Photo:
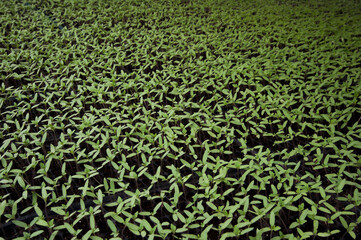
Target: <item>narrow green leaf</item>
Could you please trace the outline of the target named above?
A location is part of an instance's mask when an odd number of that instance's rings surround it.
[[[5,139],[7,140],[3,141],[3,143],[0,148],[0,150],[5,150],[8,146],[10,143],[12,139]]]
[[[100,188],[97,193],[97,197],[100,204],[104,203],[103,202],[103,194]]]
[[[39,217],[43,216],[43,213],[41,209],[36,205],[35,204],[34,209],[35,211]]]
[[[319,191],[320,193],[322,198],[325,199],[326,198],[326,194],[323,188],[321,186],[319,187]]]
[[[240,235],[244,235],[249,232],[253,230],[254,228],[255,227],[250,227],[248,228],[247,228],[241,231]]]
[[[48,227],[48,223],[44,220],[42,219],[38,219],[38,222],[37,220],[36,224],[44,227]]]
[[[112,214],[111,217],[116,221],[120,223],[124,223],[124,219],[119,216],[115,214]]]
[[[92,230],[88,230],[86,234],[82,237],[82,240],[88,240],[91,236],[94,229],[90,229]]]
[[[146,219],[142,219],[141,222],[141,226],[144,226],[147,231],[150,232],[152,229],[151,225],[149,223]]]
[[[231,188],[227,190],[221,195],[225,196],[234,191],[236,189],[233,188]]]
[[[233,219],[234,218],[231,218],[227,219],[224,223],[220,224],[220,230],[222,230],[228,227],[231,223]]]
[[[34,232],[30,235],[30,239],[34,239],[35,238],[44,232],[44,230],[39,230]]]
[[[91,214],[90,217],[90,222],[89,220],[90,226],[90,228],[94,230],[95,228],[95,219],[93,214]]]
[[[209,239],[208,234],[208,233],[211,229],[213,226],[213,224],[208,225],[206,228],[205,228],[201,234],[201,239]]]
[[[0,218],[4,212],[5,208],[7,203],[6,200],[3,200],[0,204]]]
[[[208,158],[209,152],[210,151],[205,150],[204,154],[203,155],[202,162],[205,163],[206,163]]]
[[[346,179],[342,179],[338,186],[337,190],[340,192],[341,192],[346,183]]]
[[[316,234],[318,235],[316,236],[323,237],[328,237],[332,234],[325,232],[320,232]]]
[[[29,226],[25,223],[17,220],[13,220],[12,223],[15,224],[15,225],[25,229],[27,229],[27,226]]]
[[[109,219],[107,219],[107,223],[109,227],[113,233],[118,231],[114,223]]]
[[[270,225],[273,226],[275,225],[275,216],[274,211],[271,211],[270,216]]]
[[[163,202],[163,206],[167,209],[168,212],[173,213],[174,211],[172,207],[166,202]]]
[[[66,221],[64,224],[65,228],[70,232],[68,233],[75,235],[76,233],[75,229],[68,223]]]

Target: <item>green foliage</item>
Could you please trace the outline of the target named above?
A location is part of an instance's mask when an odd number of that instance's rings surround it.
[[[360,158],[361,148],[360,28],[359,23],[360,9],[354,1],[347,4],[340,0],[326,1],[229,1],[139,1],[131,0],[83,1],[20,1],[10,0],[0,2],[1,37],[0,46],[0,231],[6,238],[25,239],[39,238],[56,239],[61,233],[64,238],[91,239],[263,239],[356,238],[360,236],[361,208]]]

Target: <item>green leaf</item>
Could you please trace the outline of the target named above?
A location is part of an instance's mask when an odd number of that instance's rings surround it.
[[[52,207],[51,210],[52,211],[56,213],[57,213],[57,214],[62,216],[66,214],[66,213],[63,209],[62,207]]]
[[[329,209],[333,212],[337,212],[336,208],[335,208],[330,204],[327,202],[322,203]]]
[[[297,228],[297,230],[299,234],[301,237],[301,239],[308,239],[313,235],[315,235],[311,232],[304,232],[299,228]]]
[[[54,230],[49,239],[50,240],[54,240],[57,235],[59,231],[57,229],[55,232]]]
[[[355,232],[351,231],[348,231],[348,232],[353,239],[356,239],[356,236]]]
[[[197,210],[199,210],[202,214],[204,212],[204,208],[202,204],[203,200],[202,200],[198,202],[197,205]]]
[[[90,228],[94,230],[95,228],[95,219],[93,214],[91,214],[90,217]]]
[[[167,209],[168,212],[173,213],[174,212],[173,208],[168,204],[169,203],[163,202],[163,206]]]
[[[15,225],[25,229],[27,229],[27,226],[29,226],[25,223],[17,220],[13,220],[12,223],[15,224]]]
[[[5,139],[7,140],[3,141],[3,143],[0,148],[0,150],[5,150],[10,143],[12,139]]]
[[[93,240],[105,240],[103,238],[96,236],[91,236],[90,239]]]
[[[241,231],[240,235],[243,235],[253,230],[254,228],[255,227],[251,227],[247,228]]]
[[[290,205],[284,207],[287,208],[287,209],[292,211],[297,212],[299,211],[297,207]]]
[[[64,224],[65,228],[70,232],[68,233],[75,235],[76,233],[75,229],[68,223],[66,221]]]
[[[150,232],[152,229],[151,225],[149,223],[146,219],[142,219],[141,222],[141,226],[144,226],[147,231]]]
[[[291,120],[291,117],[288,111],[284,109],[282,109],[282,110],[284,114],[288,120]]]
[[[209,152],[210,151],[205,150],[204,154],[203,155],[202,162],[205,163],[206,163],[208,158]]]
[[[361,149],[361,142],[359,141],[352,140],[354,141],[350,142],[351,143],[347,145],[347,149],[351,149],[349,148],[353,147]]]
[[[120,223],[124,223],[124,219],[119,216],[118,215],[114,213],[114,214],[111,215],[112,218],[116,221]]]
[[[52,160],[52,158],[50,158],[50,159],[46,161],[45,168],[45,172],[48,172],[49,171]]]
[[[314,233],[317,233],[319,225],[319,221],[318,220],[314,220],[313,223],[313,229]]]
[[[327,218],[322,216],[315,216],[314,219],[325,222],[327,222]]]
[[[211,229],[213,226],[213,224],[208,225],[206,228],[205,228],[201,234],[201,239],[209,239],[208,234],[208,233]]]
[[[134,233],[134,232],[138,232],[140,228],[139,226],[132,223],[126,222],[125,223],[125,224],[129,229],[130,230]],[[140,235],[140,234],[141,233],[137,234]]]
[[[225,196],[234,191],[236,189],[233,188],[231,188],[227,190],[221,195]]]
[[[220,228],[218,229],[222,230],[228,227],[231,223],[233,219],[234,218],[230,218],[228,219],[224,222],[225,223],[220,224]]]
[[[342,213],[341,212],[337,212],[331,216],[331,220],[334,220],[339,217]]]
[[[92,234],[92,232],[95,230],[93,229],[89,230],[88,230],[86,234],[82,237],[82,240],[88,240]]]
[[[19,175],[18,174],[16,178],[17,180],[17,181],[22,188],[24,189],[25,187],[25,183],[21,176]]]
[[[270,216],[270,225],[273,226],[275,225],[275,215],[274,211],[271,211]]]
[[[331,214],[331,211],[330,210],[323,207],[319,207],[319,210],[324,212],[328,214]]]
[[[318,235],[316,236],[323,237],[328,237],[332,234],[325,232],[320,232],[316,234]]]
[[[246,190],[248,192],[251,190],[254,184],[254,180],[252,180],[250,184],[248,186]]]
[[[109,219],[107,219],[107,223],[112,232],[117,232],[118,231],[114,223]]]
[[[326,194],[323,188],[321,186],[319,187],[319,191],[320,193],[322,198],[325,199],[326,198]]]
[[[45,132],[41,140],[41,144],[42,142],[44,144],[46,140],[47,136],[47,132]]]
[[[318,205],[315,203],[315,202],[308,198],[307,197],[303,197],[303,198],[306,202],[312,206]]]
[[[48,222],[46,222],[46,221],[42,219],[38,219],[38,222],[37,220],[36,224],[41,226],[48,227]]]
[[[346,183],[346,179],[342,179],[337,188],[338,191],[341,192]]]
[[[249,196],[246,196],[245,199],[243,210],[245,213],[248,211],[249,205]]]
[[[299,226],[299,223],[298,222],[295,222],[291,223],[292,224],[288,227],[291,229],[295,228],[295,227]]]
[[[347,221],[341,216],[339,216],[339,220],[341,221],[342,226],[346,229],[350,228],[349,227]]]
[[[251,223],[255,223],[256,222],[264,216],[265,215],[261,214],[257,216],[251,220]]]
[[[226,232],[224,233],[223,233],[220,239],[220,240],[224,240],[228,238],[229,239],[235,239],[233,238],[238,236],[234,233],[232,232]],[[203,239],[202,237],[201,239]]]
[[[179,198],[181,194],[179,190],[179,188],[177,184],[174,184],[174,205],[177,206]]]
[[[186,223],[186,219],[185,218],[181,213],[178,212],[176,213],[178,217],[181,222]]]
[[[109,186],[107,181],[105,177],[103,180],[105,190],[108,191],[109,190]]]
[[[41,234],[45,231],[43,230],[40,230],[33,232],[30,236],[31,240],[32,239]]]
[[[306,209],[301,213],[300,220],[304,220],[306,217],[309,211],[310,210]]]
[[[6,204],[6,200],[3,200],[0,204],[0,218],[4,212],[7,202]]]
[[[100,204],[104,203],[103,202],[103,195],[101,189],[99,189],[97,193],[97,197]]]
[[[43,213],[41,209],[36,205],[35,204],[34,209],[35,211],[39,217],[43,216]]]

